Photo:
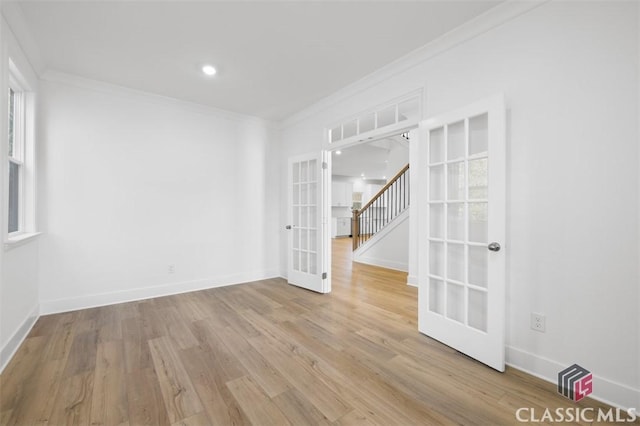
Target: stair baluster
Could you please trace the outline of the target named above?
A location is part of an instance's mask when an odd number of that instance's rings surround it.
[[[409,206],[409,164],[407,164],[391,179],[387,183],[365,206],[358,210],[353,210],[352,229],[353,251],[358,248],[376,233],[383,229],[386,225],[392,221]]]

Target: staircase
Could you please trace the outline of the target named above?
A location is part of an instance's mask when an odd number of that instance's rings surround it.
[[[361,209],[353,211],[352,230],[353,250],[356,250],[373,236],[384,228],[408,208],[409,204],[409,164],[407,164]]]

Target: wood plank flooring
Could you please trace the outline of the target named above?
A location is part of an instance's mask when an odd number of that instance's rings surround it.
[[[351,262],[351,239],[334,240],[333,293],[323,296],[290,285],[278,279],[41,317],[0,378],[0,424],[99,425],[406,425],[429,424],[500,425],[517,423],[514,413],[518,407],[549,408],[577,406],[557,394],[554,385],[512,369],[499,373],[417,332],[417,289],[406,286],[406,274]],[[578,402],[577,407],[608,407],[589,399]]]

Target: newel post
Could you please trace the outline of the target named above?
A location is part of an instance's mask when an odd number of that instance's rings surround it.
[[[359,210],[353,210],[352,212],[353,216],[352,221],[352,236],[353,250],[356,250],[358,248],[359,236],[360,231],[359,228]]]

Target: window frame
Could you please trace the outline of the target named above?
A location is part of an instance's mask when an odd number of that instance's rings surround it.
[[[9,98],[2,97],[6,102],[2,109],[7,125],[3,129],[7,139],[6,149],[0,157],[4,160],[4,165],[7,169],[4,174],[3,190],[2,205],[8,220],[2,222],[3,229],[1,234],[4,241],[4,249],[8,250],[23,244],[41,234],[37,232],[36,211],[36,176],[37,172],[36,155],[36,94],[35,90],[37,81],[26,63],[24,73],[9,56],[7,74],[4,89],[8,97],[10,88],[14,93],[16,104],[14,108],[14,142],[12,156],[9,156]],[[18,165],[18,229],[9,233],[9,207],[10,169],[12,163]]]
[[[8,161],[6,165],[10,168],[12,163],[18,166],[18,204],[17,208],[18,212],[17,219],[18,222],[16,231],[9,231],[9,220],[6,229],[8,239],[18,236],[25,233],[25,164],[25,153],[26,149],[25,142],[25,117],[26,113],[25,104],[25,90],[18,82],[13,73],[10,73],[7,94],[13,91],[14,101],[13,132],[13,144],[11,156],[7,150]],[[8,217],[11,209],[9,195],[9,191],[7,191],[7,210]],[[9,121],[10,111],[7,111],[8,126],[7,127],[7,138],[9,131]],[[8,169],[7,178],[11,175]]]

